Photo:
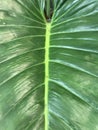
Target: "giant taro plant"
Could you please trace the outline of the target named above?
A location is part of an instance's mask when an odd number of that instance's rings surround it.
[[[0,0],[0,130],[98,130],[98,0]]]

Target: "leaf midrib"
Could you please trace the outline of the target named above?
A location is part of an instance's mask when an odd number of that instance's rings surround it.
[[[48,92],[49,88],[49,82],[48,84],[49,80],[49,53],[50,39],[50,35],[51,23],[46,23],[46,35],[45,39],[46,37],[45,46],[45,112],[44,110],[45,114],[45,130],[48,130],[48,123],[49,125],[48,120],[48,96],[49,90]]]

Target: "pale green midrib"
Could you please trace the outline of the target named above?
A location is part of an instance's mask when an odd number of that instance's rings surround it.
[[[49,88],[49,82],[48,84],[49,80],[49,53],[50,39],[50,33],[51,23],[46,23],[46,35],[45,39],[46,37],[45,46],[45,130],[48,130],[48,125],[49,125],[48,121],[49,123],[48,118],[48,94],[49,90],[48,92]]]

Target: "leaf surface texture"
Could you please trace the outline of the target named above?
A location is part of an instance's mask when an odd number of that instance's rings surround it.
[[[54,10],[52,18],[50,23],[47,23],[44,15],[45,1],[43,0],[0,0],[0,130],[98,130],[98,0],[55,0],[54,5]]]

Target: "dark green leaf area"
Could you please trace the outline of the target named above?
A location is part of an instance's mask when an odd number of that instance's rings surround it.
[[[59,9],[60,1],[59,3],[56,7],[56,13],[54,13],[54,18],[53,16],[54,20],[54,23],[52,24],[57,23],[59,23],[57,22],[61,23],[65,21],[66,19],[66,21],[69,20],[80,18],[91,15],[93,15],[98,12],[98,1],[96,0],[75,0],[77,1],[73,0],[63,0],[64,4],[60,6],[60,7]]]
[[[50,52],[49,63],[50,61],[49,68],[50,68],[49,75],[50,75],[49,80],[49,108],[50,130],[60,130],[58,129],[67,130],[93,130],[91,129],[97,130],[98,128],[98,92],[98,16],[98,1],[96,0],[67,0],[62,6],[60,2],[56,7],[51,26],[50,43]],[[56,120],[58,125],[55,125],[55,121]]]
[[[44,128],[44,73],[45,67],[44,63],[45,51],[44,49],[45,45],[45,24],[44,19],[41,8],[40,9],[39,1],[23,0],[6,0],[4,1],[0,0],[0,130],[30,130],[34,129],[43,130]]]

